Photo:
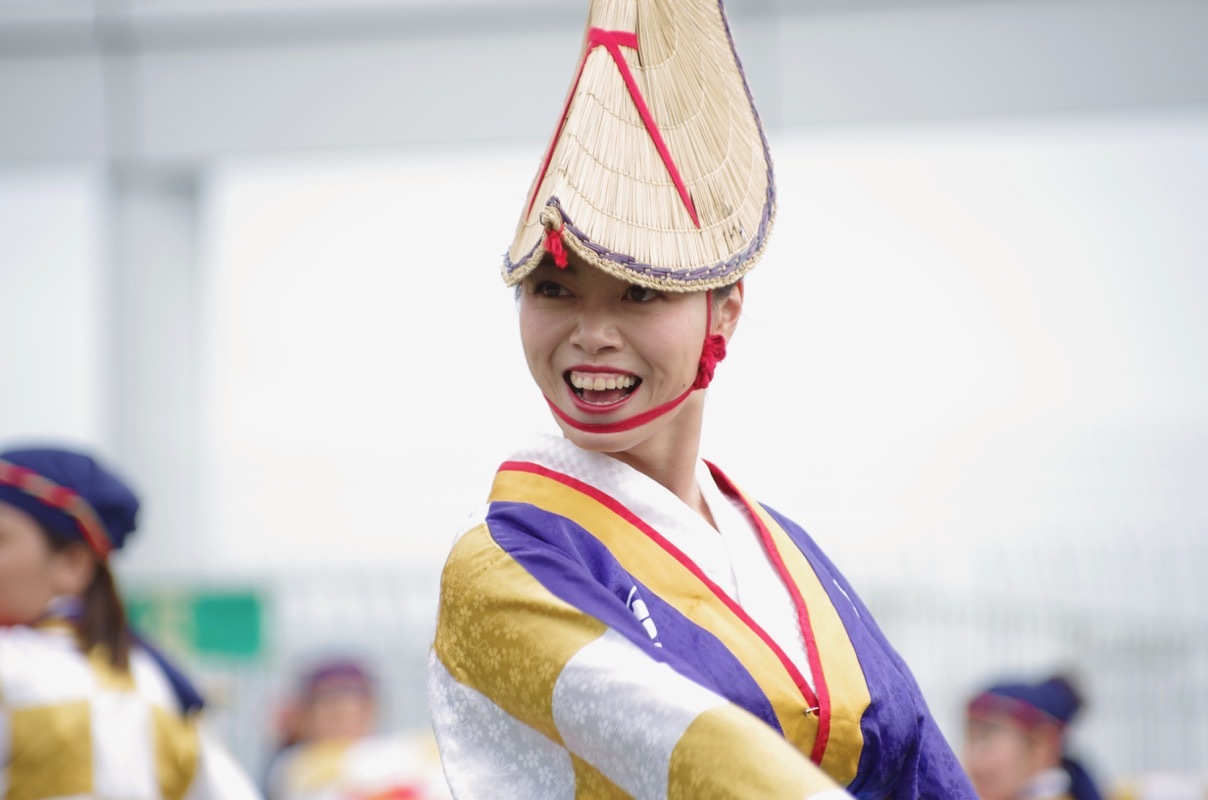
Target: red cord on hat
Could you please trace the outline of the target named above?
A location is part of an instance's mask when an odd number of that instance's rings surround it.
[[[559,268],[564,268],[568,266],[568,260],[561,236],[564,229],[564,225],[560,225],[556,230],[551,228],[547,229],[545,234],[544,247],[545,251],[553,257],[555,265]]]
[[[693,389],[704,389],[711,383],[717,363],[723,360],[726,355],[726,340],[719,334],[708,334],[712,326],[712,291],[708,290],[706,294],[707,307],[706,326],[707,335],[704,342],[698,368],[697,376],[693,384]]]
[[[715,372],[716,364],[724,359],[726,355],[726,342],[723,336],[719,334],[711,334],[706,337],[699,364],[697,376],[693,385],[693,389],[704,389],[710,384]]]
[[[71,488],[59,485],[34,470],[0,459],[0,486],[11,486],[50,507],[63,512],[74,522],[83,540],[101,561],[105,561],[112,548],[111,540],[96,512],[88,501]]]

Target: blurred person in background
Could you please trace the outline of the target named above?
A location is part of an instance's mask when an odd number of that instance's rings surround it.
[[[130,630],[108,559],[135,529],[139,500],[123,480],[86,454],[53,446],[0,451],[0,797],[30,800],[117,798],[124,800],[245,800],[261,796],[232,758],[200,725],[201,696],[174,664]]]
[[[1079,761],[1067,753],[1067,729],[1084,702],[1068,677],[1054,676],[1036,683],[1006,682],[995,684],[976,694],[968,703],[964,763],[981,800],[1100,800],[1100,792],[1089,774]]]
[[[487,504],[457,540],[443,570],[438,624],[429,669],[429,703],[447,777],[457,798],[655,797],[973,799],[974,792],[907,667],[844,577],[803,529],[760,503],[699,454],[707,388],[742,315],[745,275],[762,256],[776,205],[770,157],[718,0],[591,1],[586,38],[563,114],[530,191],[502,272],[516,292],[521,340],[530,373],[563,435],[543,436],[514,452],[498,469]],[[788,351],[767,356],[768,391],[775,391],[776,374],[795,367]],[[752,387],[750,412],[759,413],[759,392]],[[791,470],[793,453],[774,453]],[[741,437],[742,419],[726,420]]]
[[[322,659],[303,674],[297,695],[285,714],[281,733],[283,746],[269,768],[266,793],[271,800],[442,800],[449,797],[432,734],[378,734],[379,703],[373,677],[359,660],[343,656]]]
[[[1173,773],[1155,772],[1117,781],[1109,793],[1110,800],[1208,800],[1208,781],[1188,775]]]

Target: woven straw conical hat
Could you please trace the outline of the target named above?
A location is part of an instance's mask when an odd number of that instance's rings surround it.
[[[591,0],[584,46],[561,117],[533,183],[502,270],[508,286],[522,280],[548,253],[564,264],[563,247],[612,275],[636,284],[669,291],[697,291],[735,283],[760,257],[775,214],[773,171],[763,132],[740,66],[720,0]]]

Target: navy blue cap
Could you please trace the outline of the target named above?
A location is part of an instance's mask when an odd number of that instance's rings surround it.
[[[993,712],[1002,712],[1010,714],[1027,727],[1044,722],[1054,722],[1063,727],[1071,721],[1082,705],[1082,699],[1070,681],[1061,676],[1054,676],[1038,683],[1018,682],[1005,682],[991,686],[973,698],[969,705],[970,714]]]
[[[110,550],[122,547],[127,537],[136,527],[139,500],[126,483],[89,455],[50,446],[0,451],[0,502],[17,507],[35,519],[55,538],[83,541],[101,558],[105,558]]]
[[[344,656],[331,656],[313,665],[302,677],[302,694],[309,699],[330,691],[354,691],[366,694],[373,694],[373,679],[366,667],[357,659]]]

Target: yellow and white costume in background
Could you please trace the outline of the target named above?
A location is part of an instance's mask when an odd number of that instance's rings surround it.
[[[267,792],[270,800],[447,800],[451,797],[442,770],[435,739],[429,735],[414,735],[375,736],[347,742],[329,741],[296,745],[281,755],[270,772]]]
[[[101,652],[80,653],[72,627],[57,621],[34,627],[0,627],[0,797],[4,800],[251,800],[262,795],[228,753],[198,725],[198,719],[181,715],[172,688],[153,659],[137,645],[131,649],[129,673],[115,670]]]

